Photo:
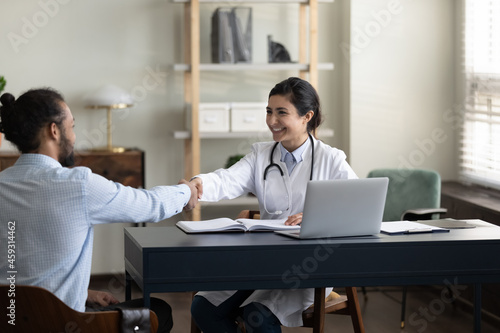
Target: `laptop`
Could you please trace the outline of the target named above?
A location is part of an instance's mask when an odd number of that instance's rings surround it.
[[[379,178],[350,179],[334,180],[309,181],[307,185],[305,202],[303,212],[303,217],[300,230],[274,231],[278,234],[301,239],[306,239],[336,237],[346,237],[375,235],[380,232],[388,185],[388,177]]]

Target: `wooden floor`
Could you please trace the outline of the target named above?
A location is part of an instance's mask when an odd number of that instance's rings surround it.
[[[473,332],[473,325],[472,312],[463,306],[443,301],[439,287],[410,287],[408,292],[406,318],[406,328],[400,329],[401,293],[401,289],[397,287],[386,287],[382,288],[367,288],[366,300],[359,289],[358,292],[366,333],[389,333],[393,332],[408,333],[468,333]],[[185,333],[190,331],[190,316],[189,312],[191,297],[191,293],[164,293],[151,295],[163,299],[169,303],[173,309],[174,323],[173,333]],[[121,277],[92,277],[90,288],[112,292],[120,301],[124,300],[124,288]],[[350,317],[338,315],[326,315],[325,333],[342,332],[353,332]],[[500,332],[500,322],[482,320],[482,333]],[[282,333],[311,333],[312,329],[300,328],[284,328]],[[141,294],[138,288],[133,288],[133,298],[140,298]]]

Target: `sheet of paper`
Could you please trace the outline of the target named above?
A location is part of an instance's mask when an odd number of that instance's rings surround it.
[[[432,232],[433,231],[447,231],[447,229],[436,227],[431,226],[416,222],[410,221],[393,221],[391,222],[382,222],[381,228],[381,232],[388,233],[388,234],[407,233]]]

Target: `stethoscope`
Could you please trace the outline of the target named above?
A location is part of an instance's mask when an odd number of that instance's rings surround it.
[[[284,183],[284,173],[281,167],[277,164],[273,162],[273,158],[274,152],[279,143],[280,142],[276,142],[271,151],[270,156],[270,161],[269,165],[265,168],[263,177],[264,181],[264,203],[263,201],[265,211],[270,214],[281,214],[284,212],[280,210],[276,210],[275,212],[270,212],[267,210],[266,203],[265,192],[266,194],[266,180],[269,169],[276,167],[280,173]],[[313,176],[314,153],[314,141],[311,134],[309,132],[308,134],[311,144],[311,165],[310,176],[309,180],[312,180]],[[285,183],[285,189],[286,187],[288,192],[288,186],[287,188]],[[286,210],[290,208],[288,207]]]

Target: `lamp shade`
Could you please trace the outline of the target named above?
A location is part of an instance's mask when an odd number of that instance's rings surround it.
[[[133,99],[131,95],[127,92],[121,88],[114,85],[109,84],[103,86],[87,95],[84,97],[84,101],[85,105],[90,107],[103,106],[110,106],[127,105],[121,107],[130,107],[133,103]]]
[[[113,147],[112,142],[112,110],[128,108],[133,106],[133,100],[130,94],[117,86],[108,84],[90,93],[84,97],[84,102],[87,108],[94,109],[99,109],[103,108],[107,109],[107,145],[105,149],[96,149],[120,153],[125,151],[125,148],[121,147]]]

